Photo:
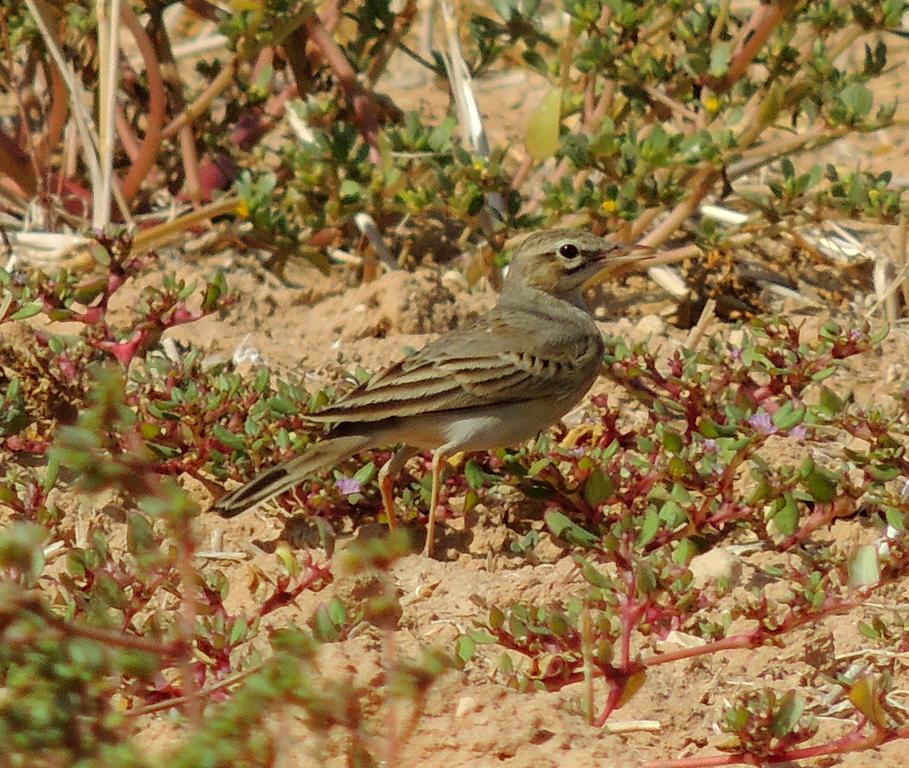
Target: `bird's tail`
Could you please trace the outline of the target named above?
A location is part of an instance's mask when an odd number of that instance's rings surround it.
[[[213,506],[214,511],[226,518],[235,516],[257,505],[273,498],[304,480],[307,476],[338,463],[344,459],[374,444],[374,440],[369,435],[348,435],[329,439],[311,445],[302,454],[261,472],[244,485],[219,499]]]

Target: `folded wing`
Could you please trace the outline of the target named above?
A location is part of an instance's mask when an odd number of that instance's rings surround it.
[[[540,332],[540,318],[528,313],[493,310],[452,336],[444,336],[410,357],[384,370],[334,404],[310,418],[322,422],[376,421],[387,418],[475,407],[499,403],[563,397],[575,391],[574,383],[586,380],[598,369],[603,348],[597,335],[594,339],[587,329],[559,328],[557,323]]]

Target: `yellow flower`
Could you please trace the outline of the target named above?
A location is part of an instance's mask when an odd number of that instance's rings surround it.
[[[709,112],[715,112],[719,110],[720,106],[720,101],[717,97],[713,95],[708,95],[704,100],[704,104],[706,108]]]
[[[249,209],[248,204],[245,200],[241,199],[237,201],[236,209],[237,215],[246,220],[249,216]]]
[[[601,204],[601,209],[604,213],[609,214],[614,213],[617,209],[617,201],[612,199],[605,199]]]

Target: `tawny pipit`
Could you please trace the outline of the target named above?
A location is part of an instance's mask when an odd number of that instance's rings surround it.
[[[216,502],[215,509],[224,517],[234,516],[289,489],[313,473],[332,466],[351,455],[373,447],[396,444],[401,446],[379,472],[380,489],[390,528],[395,528],[393,481],[408,459],[422,450],[433,450],[432,487],[425,552],[431,554],[441,470],[446,458],[461,451],[478,451],[519,444],[556,422],[584,396],[598,375],[604,350],[603,338],[580,298],[583,284],[595,274],[618,264],[647,259],[631,252],[638,246],[619,245],[581,230],[555,229],[532,234],[523,241],[514,255],[497,305],[468,325],[443,335],[412,356],[384,370],[329,407],[306,418],[334,425],[326,439],[307,448],[303,453],[263,472]]]

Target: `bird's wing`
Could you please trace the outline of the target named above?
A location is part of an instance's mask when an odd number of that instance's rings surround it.
[[[347,422],[370,421],[503,403],[580,396],[599,366],[603,348],[599,335],[582,330],[575,324],[561,324],[549,316],[542,318],[529,311],[504,310],[496,308],[469,325],[441,337],[410,357],[382,371],[337,402],[311,417],[320,422]]]

